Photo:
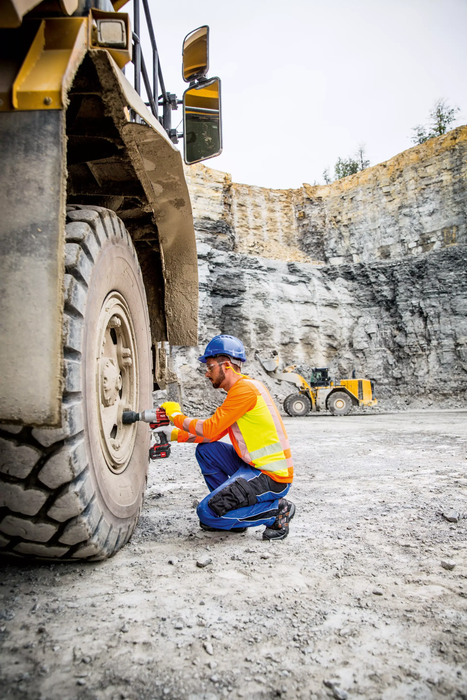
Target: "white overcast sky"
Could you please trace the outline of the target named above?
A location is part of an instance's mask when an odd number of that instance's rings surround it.
[[[274,188],[297,188],[303,183],[323,183],[323,171],[327,166],[332,171],[338,157],[349,157],[362,142],[372,165],[382,162],[411,146],[412,127],[427,121],[429,112],[437,98],[445,98],[451,105],[460,107],[458,125],[467,123],[467,0],[243,0],[183,0],[164,2],[150,0],[166,88],[180,97],[186,87],[181,78],[181,44],[185,34],[203,24],[210,25],[210,77],[219,76],[222,81],[224,151],[222,155],[205,163],[209,167],[231,173],[235,182]],[[180,110],[173,113],[173,127],[182,119]]]

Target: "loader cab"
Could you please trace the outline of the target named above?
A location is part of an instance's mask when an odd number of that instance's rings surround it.
[[[330,386],[331,380],[329,376],[329,372],[328,368],[313,368],[310,377],[309,383],[311,387],[323,387]]]

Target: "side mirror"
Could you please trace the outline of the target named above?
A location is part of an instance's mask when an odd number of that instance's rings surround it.
[[[206,76],[209,66],[209,26],[203,26],[188,34],[185,38],[183,43],[182,60],[182,68],[183,80],[186,82],[192,82]]]
[[[221,106],[221,82],[219,78],[214,78],[188,88],[183,96],[184,146],[184,158],[186,164],[192,164],[219,155],[222,151]]]

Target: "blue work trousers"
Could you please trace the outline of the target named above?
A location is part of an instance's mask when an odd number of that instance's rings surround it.
[[[217,516],[211,509],[208,503],[212,497],[222,490],[229,482],[239,478],[249,481],[260,476],[262,472],[246,464],[237,454],[233,446],[222,442],[213,442],[211,443],[198,443],[196,451],[196,457],[207,485],[211,493],[198,504],[197,513],[199,518],[202,523],[211,527],[228,530],[240,527],[253,527],[262,525],[269,526],[273,524],[277,514],[279,499],[285,496],[289,491],[291,484],[283,483],[283,490],[279,493],[267,491],[258,495],[256,504],[229,511],[221,517]]]

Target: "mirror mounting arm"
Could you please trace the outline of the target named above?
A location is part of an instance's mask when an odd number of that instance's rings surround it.
[[[167,99],[162,96],[159,97],[158,102],[158,106],[170,106],[172,110],[177,110],[179,104],[183,104],[183,100],[178,99],[176,94],[168,92],[166,93]]]
[[[174,143],[178,143],[178,140],[173,141],[176,136],[176,130],[172,129],[171,122],[171,112],[178,109],[178,99],[175,93],[166,92],[166,96],[160,96],[158,100],[158,105],[163,107],[163,111],[162,118],[159,120],[169,136],[169,137]]]
[[[180,134],[177,133],[177,129],[176,128],[172,128],[167,131],[169,137],[172,142],[172,143],[176,144],[179,142]]]

